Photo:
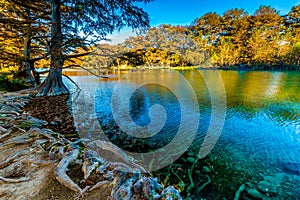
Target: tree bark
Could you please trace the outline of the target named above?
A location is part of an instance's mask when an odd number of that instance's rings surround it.
[[[62,39],[63,39],[61,27],[61,0],[50,0],[52,10],[51,19],[52,19],[51,36],[50,52],[51,60],[50,71],[47,77],[43,83],[41,85],[38,92],[38,96],[52,96],[64,94],[69,94],[69,91],[62,81],[62,67],[64,63],[64,58],[62,50]]]
[[[31,71],[32,65],[35,63],[32,63],[28,60],[30,60],[31,52],[31,24],[27,25],[26,35],[24,37],[24,43],[23,60],[21,66],[19,70],[19,75],[25,78],[31,85],[35,85],[36,84],[35,79]],[[28,19],[30,19],[31,14],[30,9],[27,8],[26,11]]]

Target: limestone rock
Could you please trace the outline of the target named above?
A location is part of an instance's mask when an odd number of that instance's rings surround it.
[[[253,198],[256,199],[264,199],[265,196],[261,193],[255,189],[249,189],[248,191],[247,189],[247,194],[248,196]]]
[[[202,169],[202,173],[211,173],[212,170],[208,167],[207,166],[203,166]]]
[[[275,184],[271,182],[264,180],[265,181],[261,181],[257,184],[259,185],[257,186],[259,191],[271,196],[273,196],[277,194],[277,188]]]

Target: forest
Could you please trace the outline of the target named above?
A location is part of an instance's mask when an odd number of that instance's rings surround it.
[[[73,8],[64,5],[61,10],[62,18],[63,43],[61,47],[63,53],[67,55],[63,67],[84,67],[90,69],[95,69],[111,67],[124,68],[141,66],[152,67],[173,67],[182,66],[209,67],[230,69],[299,70],[300,61],[300,5],[295,6],[285,15],[280,15],[278,10],[270,6],[260,6],[252,15],[243,9],[232,8],[221,15],[214,12],[209,12],[196,19],[187,26],[176,26],[165,24],[155,27],[144,26],[140,34],[128,38],[122,43],[115,45],[101,44],[107,39],[105,35],[125,26],[127,22],[122,24],[116,30],[112,25],[105,27],[101,26],[101,20],[96,24],[89,24],[89,19],[84,23],[74,17],[89,17],[79,12],[75,15],[68,14]],[[1,51],[0,60],[1,73],[17,73],[23,77],[26,66],[34,76],[31,81],[39,84],[37,68],[49,68],[51,55],[50,31],[51,14],[49,5],[41,3],[30,3],[26,4],[19,1],[1,1],[1,13],[0,26],[1,30],[0,39],[0,47]],[[72,22],[76,26],[81,27],[80,30],[67,23]],[[137,23],[132,28],[138,28]]]
[[[253,13],[248,13],[245,9],[233,8],[221,14],[209,11],[187,25],[162,24],[157,27],[150,27],[150,17],[138,3],[149,3],[154,0],[0,0],[0,198],[8,199],[153,199],[265,199],[294,199],[299,197],[299,180],[295,180],[295,174],[300,175],[299,154],[299,105],[300,33],[300,5],[293,6],[285,16],[271,6],[262,5]],[[137,120],[138,124],[152,124],[151,120],[156,118],[163,131],[150,138],[147,132],[152,134],[153,128],[137,129],[142,138],[130,136],[119,125],[115,116],[120,117],[122,122],[128,122],[124,107],[128,96],[131,105],[129,116]],[[113,45],[108,37],[128,26],[137,34],[126,39],[121,43]],[[62,72],[66,69],[84,70],[96,76],[77,76],[72,79]],[[207,157],[202,157],[201,150],[211,148],[212,139],[219,139],[218,131],[225,131],[220,141]],[[115,90],[115,84],[123,69],[128,76],[119,82],[122,88]],[[125,92],[141,84],[145,84],[129,95]],[[143,70],[147,68],[154,69],[168,68],[176,70]],[[273,72],[260,70],[281,70],[287,72]],[[116,74],[104,73],[116,70]],[[200,71],[188,69],[210,69]],[[170,146],[173,139],[177,142]],[[181,126],[185,128],[180,134]],[[137,154],[137,159],[132,157]]]
[[[177,66],[192,66],[229,68],[246,67],[254,69],[271,69],[276,70],[295,69],[299,69],[300,59],[299,55],[300,51],[300,5],[291,8],[290,12],[286,15],[280,15],[278,11],[270,6],[260,6],[251,16],[243,9],[231,9],[227,11],[222,15],[212,12],[210,12],[196,19],[188,26],[174,26],[163,24],[158,27],[153,27],[145,34],[140,36],[128,38],[122,45],[130,49],[129,53],[114,61],[113,65],[117,65],[119,61],[134,66],[142,65]]]

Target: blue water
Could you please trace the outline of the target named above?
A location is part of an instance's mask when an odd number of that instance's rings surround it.
[[[300,163],[300,73],[290,72],[242,72],[222,71],[221,74],[225,86],[227,103],[226,119],[218,145],[223,145],[232,147],[237,146],[239,151],[247,152],[257,161],[266,162],[273,164],[284,162]],[[156,140],[170,136],[170,140],[180,125],[180,106],[176,97],[171,91],[159,84],[152,84],[142,86],[132,94],[129,108],[131,117],[136,124],[140,126],[146,126],[150,123],[149,110],[153,105],[158,104],[162,105],[167,113],[167,118],[164,128],[153,138]],[[147,72],[136,72],[129,75],[123,75],[121,79],[117,81],[107,81],[99,82],[97,91],[95,96],[96,102],[96,112],[98,117],[106,120],[102,122],[102,126],[107,126],[113,122],[113,118],[111,106],[111,97],[116,83],[123,84],[122,88],[123,94],[119,94],[120,98],[127,94],[125,89],[139,85],[146,79],[163,79],[167,84],[171,82],[172,86],[179,88],[178,92],[182,93],[186,92],[185,88],[180,83],[176,76],[172,78],[172,72],[168,71],[149,71]],[[190,120],[198,114],[200,117],[198,133],[197,137],[202,138],[205,136],[210,120],[211,114],[211,105],[209,93],[205,84],[197,72],[182,72],[186,79],[193,87],[194,92],[197,96],[199,105],[199,111],[190,111]],[[215,78],[217,72],[211,71],[200,72],[203,76],[207,76],[211,79]],[[188,99],[185,106],[189,107]]]
[[[220,88],[225,87],[226,112],[224,125],[219,139],[214,147],[213,151],[221,151],[226,149],[227,157],[234,157],[244,162],[258,163],[291,174],[300,174],[300,72],[252,72],[246,71],[242,72],[232,71],[188,71],[180,73],[188,84],[183,84],[182,77],[178,76],[176,72],[168,70],[151,70],[144,71],[131,72],[113,80],[89,83],[96,85],[94,100],[96,116],[100,125],[112,141],[119,146],[123,147],[136,145],[141,147],[134,148],[138,152],[146,152],[159,149],[172,142],[179,128],[183,126],[185,131],[183,140],[192,139],[201,146],[211,122],[212,108],[220,106],[212,103],[212,97],[221,101],[223,93]],[[126,134],[126,130],[120,128],[116,122],[116,116],[124,121],[127,128],[146,127],[153,123],[155,134],[150,137],[139,137]],[[191,135],[196,126],[197,136]],[[210,94],[209,87],[214,88],[214,94]],[[123,107],[126,101],[130,102],[127,107]],[[154,133],[144,131],[146,136]],[[116,86],[121,88],[116,95]],[[133,88],[139,88],[133,92],[129,93]],[[216,117],[221,117],[222,113],[217,113]],[[129,112],[129,118],[124,113]],[[222,84],[218,81],[221,76]],[[193,106],[198,103],[197,109]],[[182,114],[187,115],[182,119]],[[114,94],[115,99],[111,101]],[[161,106],[153,109],[157,105]]]

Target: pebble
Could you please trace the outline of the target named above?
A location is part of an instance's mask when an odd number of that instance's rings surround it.
[[[187,155],[193,157],[195,156],[194,152],[188,152]]]
[[[265,196],[255,189],[251,189],[247,190],[248,197],[249,196],[255,199],[264,199]]]
[[[246,182],[245,185],[250,188],[253,188],[253,184],[249,182]]]
[[[205,166],[202,167],[202,172],[205,173],[211,173],[211,169],[209,167]]]
[[[276,195],[277,193],[277,187],[274,185],[275,184],[268,181],[261,181],[257,184],[259,185],[257,186],[259,191],[265,193],[269,195]]]
[[[193,163],[195,162],[195,158],[191,157],[188,157],[187,160],[188,162]]]

